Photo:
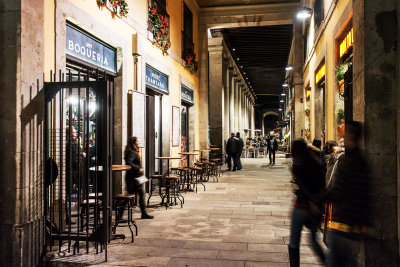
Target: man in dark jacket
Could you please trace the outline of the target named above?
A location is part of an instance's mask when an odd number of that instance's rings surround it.
[[[230,137],[227,142],[226,148],[226,152],[228,156],[227,158],[228,170],[231,170],[231,162],[233,159],[233,167],[232,171],[236,171],[237,168],[238,170],[237,160],[237,156],[239,145],[239,138],[238,140],[235,136],[235,133],[232,132]]]
[[[273,135],[271,135],[269,139],[267,141],[268,150],[269,154],[269,163],[271,164],[275,164],[275,153],[278,147],[278,145],[276,137]]]
[[[327,232],[327,242],[329,250],[326,266],[358,266],[358,263],[363,261],[362,256],[362,236],[370,226],[372,220],[370,214],[371,182],[368,164],[364,157],[363,153],[359,148],[358,143],[361,137],[362,127],[359,122],[346,122],[345,145],[345,153],[339,157],[333,169],[330,181],[327,190],[327,200],[332,203],[332,212],[328,215]]]
[[[238,150],[239,152],[237,154],[237,158],[236,158],[237,160],[238,170],[241,170],[242,168],[241,160],[241,156],[244,145],[243,139],[240,137],[240,133],[238,131],[236,134],[237,139],[239,140],[238,145]]]

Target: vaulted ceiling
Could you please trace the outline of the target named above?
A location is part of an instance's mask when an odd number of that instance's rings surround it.
[[[247,82],[249,86],[253,89],[257,97],[257,103],[259,108],[278,109],[280,104],[280,96],[285,77],[285,68],[287,64],[292,40],[292,25],[276,25],[272,26],[253,27],[231,28],[226,28],[221,31],[225,42]]]
[[[298,2],[300,0],[197,0],[197,2],[201,8],[206,7],[216,7],[227,6],[248,5],[269,4],[284,3]]]

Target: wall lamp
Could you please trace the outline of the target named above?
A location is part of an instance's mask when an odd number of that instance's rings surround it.
[[[283,82],[282,87],[288,87],[289,86],[288,83],[284,83]]]
[[[287,71],[289,71],[293,70],[293,67],[292,66],[288,66],[284,69]]]
[[[297,18],[301,20],[304,20],[310,17],[311,17],[312,11],[313,10],[307,7],[302,7],[298,13],[297,14]]]
[[[281,93],[281,96],[285,96],[286,94],[285,93]]]

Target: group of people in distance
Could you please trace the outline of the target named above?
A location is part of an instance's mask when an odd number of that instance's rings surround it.
[[[301,232],[304,225],[311,231],[310,237],[312,248],[323,264],[329,267],[334,266],[362,266],[363,259],[362,250],[362,239],[370,231],[371,219],[370,212],[371,184],[369,168],[362,152],[358,146],[362,135],[362,126],[359,122],[349,121],[346,125],[346,132],[344,138],[344,148],[333,141],[327,141],[322,152],[318,149],[318,141],[312,145],[301,139],[294,140],[291,149],[292,161],[292,182],[296,185],[294,202],[291,220],[289,252],[290,266],[295,267],[300,265],[300,258],[299,249]],[[324,241],[328,248],[327,256],[317,240],[317,231],[321,225],[323,214],[325,212],[324,235]]]
[[[232,167],[232,160],[233,162],[233,167],[232,171],[241,170],[242,168],[241,161],[240,159],[244,145],[244,141],[243,140],[240,136],[239,132],[235,134],[236,133],[232,132],[230,137],[227,142],[226,147],[226,152],[227,156],[226,158],[226,162],[228,166],[228,171],[230,171]]]

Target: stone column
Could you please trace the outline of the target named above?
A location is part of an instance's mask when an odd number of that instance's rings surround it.
[[[254,137],[255,135],[255,131],[254,133],[255,127],[255,112],[253,104],[251,103],[250,109],[251,111],[251,136]]]
[[[234,119],[235,117],[234,132],[237,132],[239,128],[239,104],[238,106],[239,100],[239,93],[241,85],[239,80],[236,84],[235,91],[234,108],[235,114]]]
[[[303,73],[303,47],[302,28],[302,24],[299,22],[295,22],[293,29],[294,33],[293,34],[294,49],[293,58],[293,70],[294,92],[295,109],[294,112],[293,120],[295,132],[292,133],[294,138],[301,138],[301,131],[304,125],[303,120],[303,106],[301,102],[302,95],[303,89],[303,81],[302,77]]]
[[[210,145],[222,147],[223,141],[223,116],[224,112],[223,103],[224,90],[223,77],[223,48],[222,44],[223,40],[222,38],[213,38],[209,40],[209,68],[210,66],[209,75],[209,103],[208,107],[209,113],[209,117]]]
[[[230,90],[232,82],[231,75],[232,75],[231,68],[229,67],[227,68],[226,69],[226,79],[224,89],[224,133],[223,137],[225,141],[229,138],[230,130]]]
[[[239,134],[242,130],[242,105],[241,107],[242,99],[242,95],[243,87],[241,86],[239,87],[238,96],[238,127],[237,132],[239,132]]]
[[[207,111],[209,106],[208,101],[209,97],[208,96],[208,56],[209,58],[208,49],[208,43],[207,26],[202,24],[199,28],[199,57],[200,61],[199,76],[199,111],[203,112],[199,112],[199,138],[200,148],[205,148],[209,147],[209,134],[208,130],[209,120],[208,122],[209,113],[204,111]]]
[[[399,266],[399,176],[399,119],[399,103],[398,99],[399,93],[399,51],[394,40],[399,40],[399,7],[398,2],[389,0],[376,1],[358,0],[353,0],[353,25],[355,42],[353,56],[353,119],[364,123],[364,139],[363,144],[370,168],[373,187],[372,211],[374,232],[373,237],[368,239],[365,246],[366,266]]]
[[[230,91],[229,99],[230,97],[229,102],[230,115],[229,122],[230,120],[229,134],[234,131],[234,99],[236,84],[235,74],[234,73],[232,74]]]

